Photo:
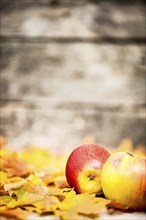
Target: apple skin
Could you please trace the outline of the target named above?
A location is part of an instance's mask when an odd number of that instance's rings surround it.
[[[109,157],[108,159],[103,166],[101,174],[101,183],[103,192],[106,198],[110,199],[111,200],[114,207],[120,209],[134,209],[132,210],[145,209],[146,207],[146,158],[139,155],[133,154],[129,152],[118,152]]]
[[[103,165],[109,156],[111,155],[110,152],[100,145],[92,144],[85,144],[76,148],[70,155],[67,161],[66,166],[66,178],[69,185],[78,193],[86,193],[84,192],[93,193],[98,193],[100,194],[102,192],[100,175]]]

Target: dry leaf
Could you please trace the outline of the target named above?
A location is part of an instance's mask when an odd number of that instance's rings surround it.
[[[20,176],[24,177],[28,176],[31,171],[31,167],[23,161],[18,159],[16,153],[12,153],[10,156],[8,153],[7,158],[5,155],[5,157],[3,156],[0,166],[0,168],[6,171],[7,171],[9,177],[16,176]]]
[[[18,219],[24,220],[28,219],[29,215],[29,212],[27,210],[23,210],[20,208],[12,209],[8,209],[4,208],[6,209],[0,209],[1,216],[5,216],[9,218],[10,217],[14,217]]]
[[[63,216],[73,216],[78,214],[89,215],[98,215],[102,209],[105,209],[106,205],[110,203],[110,201],[105,199],[100,200],[100,199],[95,198],[95,195],[90,195],[86,193],[82,194],[76,194],[74,190],[73,190],[69,192],[63,202],[60,204],[59,209],[63,211],[63,214],[62,218],[67,219]]]
[[[4,185],[5,192],[6,191],[8,191],[19,188],[19,187],[23,186],[26,181],[24,178],[20,178],[18,175],[18,177],[14,177],[7,179]]]
[[[26,147],[18,152],[14,152],[5,145],[5,141],[1,140],[3,146],[0,151],[0,157],[1,161],[0,166],[0,208],[2,216],[13,217],[19,219],[27,219],[29,215],[34,212],[40,215],[44,214],[53,214],[65,220],[76,220],[81,218],[84,219],[84,216],[93,217],[99,217],[103,212],[106,213],[111,202],[101,196],[97,198],[95,194],[91,195],[87,193],[81,194],[77,194],[74,190],[69,187],[65,177],[65,167],[68,155],[55,155],[46,149],[41,148],[34,146]],[[139,146],[134,148],[131,140],[125,139],[121,143],[118,148],[109,150],[113,153],[119,151],[129,151],[144,154],[145,150],[144,146]],[[86,138],[90,140],[93,138]]]
[[[48,193],[48,189],[44,184],[41,179],[32,174],[32,175],[29,176],[26,181],[23,185],[23,186],[17,189],[14,189],[13,191],[17,198],[16,200],[12,200],[8,205],[8,207],[14,208],[15,207],[26,205],[31,205],[40,200],[44,198]]]
[[[40,214],[49,212],[53,212],[58,208],[59,204],[60,203],[58,198],[54,196],[50,196],[48,195],[46,196],[42,199],[38,201],[33,203],[33,206],[36,208],[35,211]]]
[[[4,196],[0,196],[0,206],[3,206],[8,204],[13,198],[11,196],[7,195],[2,195]]]
[[[3,171],[2,169],[0,172],[0,186],[3,186],[4,184],[4,182],[5,184],[8,178],[7,172]]]

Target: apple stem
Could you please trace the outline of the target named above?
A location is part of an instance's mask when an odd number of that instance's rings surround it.
[[[129,155],[134,157],[134,156],[131,152],[127,152]]]
[[[89,181],[93,181],[95,178],[95,176],[90,175],[88,176],[89,180]]]

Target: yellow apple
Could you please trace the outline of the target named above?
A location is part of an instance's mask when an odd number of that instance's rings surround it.
[[[119,152],[110,156],[104,164],[102,169],[101,176],[101,184],[103,192],[106,197],[106,198],[110,199],[117,208],[132,209],[142,209],[146,208],[146,158],[139,155],[136,155],[129,152]]]

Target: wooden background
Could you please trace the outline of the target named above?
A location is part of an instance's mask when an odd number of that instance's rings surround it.
[[[145,5],[143,0],[127,1],[116,1],[76,0],[78,1],[66,0],[1,0],[1,106],[1,125],[0,132],[8,137],[9,143],[16,148],[24,146],[28,144],[34,144],[48,146],[57,152],[63,152],[83,142],[94,141],[110,146],[116,147],[123,138],[132,138],[134,145],[141,144],[145,144],[145,41]]]

